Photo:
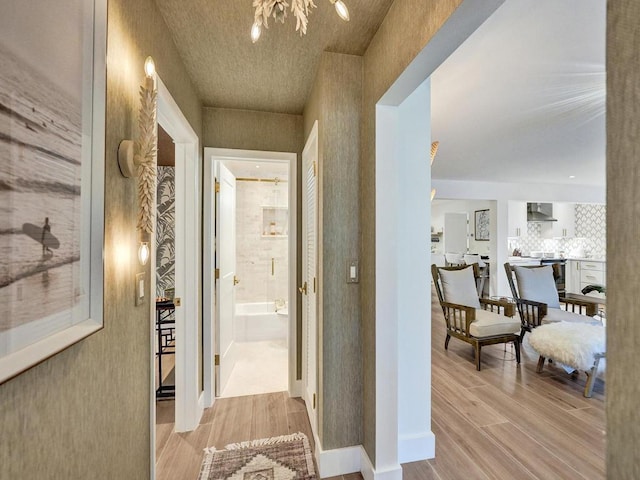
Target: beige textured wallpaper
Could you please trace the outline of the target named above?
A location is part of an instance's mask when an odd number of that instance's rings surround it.
[[[121,177],[116,160],[117,146],[121,139],[133,137],[135,129],[138,89],[143,77],[142,66],[146,55],[153,55],[160,75],[196,132],[201,133],[201,107],[170,38],[164,31],[164,25],[153,0],[109,0],[106,144],[104,283],[104,329],[8,382],[0,387],[0,479],[105,479],[149,479],[150,452],[149,399],[150,394],[149,303],[134,308],[134,274],[142,270],[136,259],[135,181]]]
[[[396,0],[364,55],[364,80],[362,129],[361,133],[360,204],[368,206],[360,210],[362,236],[361,245],[361,286],[364,398],[363,412],[364,416],[363,446],[375,466],[375,408],[376,404],[375,353],[375,183],[375,105],[380,98],[460,4],[462,0]]]
[[[640,102],[640,63],[637,58],[640,47],[640,3],[635,0],[608,1],[606,66],[607,72],[607,291],[607,370],[606,378],[607,448],[607,478],[614,480],[630,480],[640,478],[640,421],[638,413],[638,400],[640,396],[640,384],[635,366],[640,338],[640,305],[636,300],[640,283],[640,258],[637,253],[640,234]]]
[[[359,210],[359,133],[362,81],[362,57],[325,52],[322,57],[310,99],[305,110],[305,135],[309,132],[317,118],[319,131],[318,188],[319,201],[318,218],[319,249],[318,288],[319,388],[319,433],[323,449],[332,449],[361,444],[362,420],[362,360],[360,324],[360,297],[359,284],[346,283],[347,261],[358,259],[360,235],[359,220],[351,214]]]

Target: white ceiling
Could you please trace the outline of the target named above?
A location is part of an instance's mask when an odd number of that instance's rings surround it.
[[[224,164],[236,178],[269,179],[277,179],[285,181],[289,178],[289,162],[245,160],[225,160]]]
[[[431,171],[433,179],[510,182],[605,185],[605,24],[606,4],[605,0],[507,0],[432,76],[432,139],[441,142]]]

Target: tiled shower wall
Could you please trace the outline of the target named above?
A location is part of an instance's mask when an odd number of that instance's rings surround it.
[[[527,235],[511,241],[511,248],[520,248],[525,255],[533,251],[557,252],[562,251],[567,256],[581,247],[586,255],[602,257],[606,254],[606,206],[594,204],[575,204],[575,238],[550,239],[542,237],[542,225],[538,223],[527,223]]]
[[[157,166],[157,212],[156,235],[156,296],[164,296],[164,290],[167,288],[174,288],[175,278],[175,168],[170,166]]]
[[[236,303],[272,302],[278,299],[288,301],[288,236],[273,236],[264,231],[263,216],[263,207],[288,207],[288,182],[259,182],[238,180],[236,184],[236,256],[237,260],[236,267],[237,276],[240,281],[236,287]]]

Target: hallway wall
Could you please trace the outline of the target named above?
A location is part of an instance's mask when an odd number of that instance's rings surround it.
[[[137,263],[136,200],[135,180],[121,177],[116,158],[117,146],[122,139],[134,137],[137,127],[138,90],[144,78],[143,63],[147,55],[153,55],[160,76],[197,134],[201,134],[201,105],[153,0],[108,0],[108,41],[106,115],[104,284],[104,329],[47,360],[0,386],[0,478],[5,479],[142,479],[150,478],[150,379],[149,314],[151,292],[147,281],[146,301],[142,306],[134,307],[134,275],[143,270],[150,279],[150,266],[142,267]]]
[[[636,253],[639,235],[640,197],[640,144],[637,139],[640,128],[640,65],[637,52],[640,48],[640,3],[634,0],[607,1],[607,41],[606,60],[607,82],[607,210],[607,315],[611,320],[607,325],[607,376],[606,380],[607,412],[607,479],[634,479],[640,476],[640,450],[634,446],[640,444],[640,424],[637,420],[640,385],[632,367],[637,357],[637,346],[640,342],[640,303],[636,301],[640,284],[640,258]]]
[[[358,190],[360,150],[359,131],[362,88],[362,56],[323,52],[311,94],[304,112],[305,139],[318,119],[318,166],[317,170],[318,206],[318,337],[319,343],[318,374],[318,433],[324,450],[362,444],[362,352],[360,306],[360,284],[346,282],[347,268],[349,260],[359,260],[360,226],[358,217],[353,214],[360,209]]]

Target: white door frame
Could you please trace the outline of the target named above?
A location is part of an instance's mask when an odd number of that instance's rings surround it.
[[[214,174],[213,166],[215,161],[234,160],[242,160],[253,161],[268,160],[289,161],[289,167],[289,280],[289,329],[288,348],[289,352],[288,373],[288,391],[290,396],[295,397],[300,396],[302,392],[302,381],[297,379],[297,348],[296,344],[297,332],[297,226],[297,153],[230,149],[206,147],[204,151],[204,230],[205,254],[203,258],[204,277],[203,282],[203,320],[210,330],[213,339],[215,320],[215,257],[213,248],[215,244],[214,231],[215,227],[214,208]],[[212,379],[214,371],[204,373],[210,374]]]
[[[157,89],[158,93],[157,114],[157,121],[175,142],[176,219],[175,232],[176,240],[175,271],[176,296],[181,298],[182,306],[176,309],[175,377],[176,383],[175,412],[175,430],[179,432],[196,429],[202,415],[204,406],[203,396],[198,390],[198,295],[199,273],[198,253],[201,249],[200,240],[200,224],[198,216],[200,209],[200,170],[199,139],[161,79],[157,76]],[[155,401],[155,301],[150,301],[151,386],[150,390],[151,420],[151,478],[155,478],[155,422],[156,418]],[[155,271],[155,258],[156,252],[155,241],[151,241],[151,276],[150,280],[151,298],[155,297],[156,282]],[[211,388],[207,383],[205,377],[204,392]],[[203,354],[205,365],[207,351],[205,347]]]

